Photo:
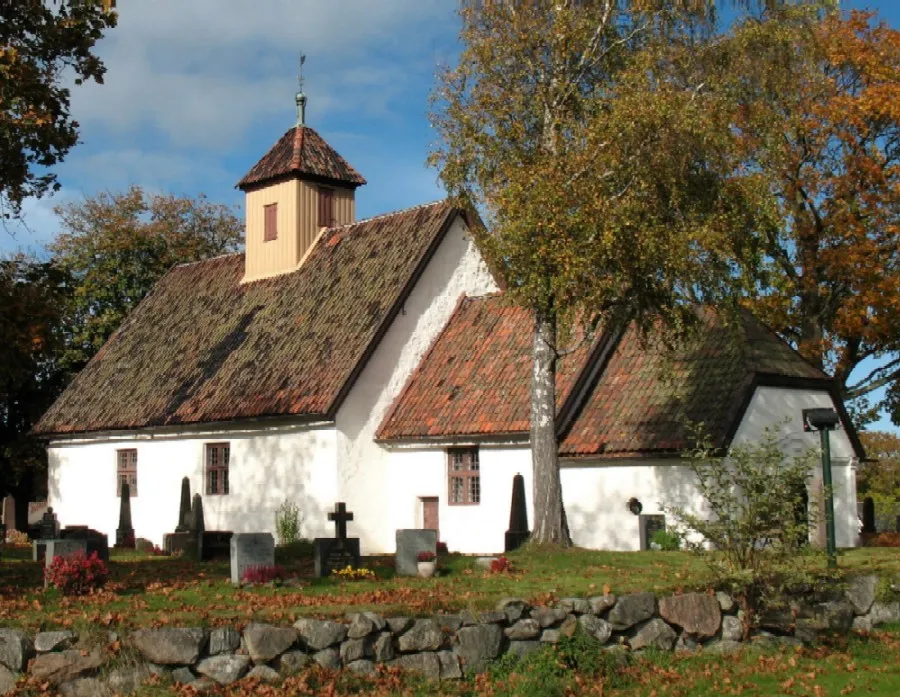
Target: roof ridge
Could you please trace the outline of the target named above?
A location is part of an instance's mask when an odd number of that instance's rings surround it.
[[[236,251],[221,254],[213,257],[210,257],[189,262],[184,262],[176,264],[172,267],[173,270],[180,268],[209,262],[222,259],[228,257],[241,256],[245,255],[245,251]]]
[[[424,204],[420,204],[406,208],[361,219],[354,222],[328,228],[329,231],[334,230],[339,230],[399,215],[411,212],[417,210],[436,206],[450,202],[450,198],[436,200]]]

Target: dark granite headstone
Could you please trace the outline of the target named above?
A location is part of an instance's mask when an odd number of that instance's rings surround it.
[[[862,506],[862,533],[876,533],[875,510],[875,504],[872,497],[865,497]]]
[[[653,549],[652,544],[652,540],[654,533],[660,530],[666,531],[665,515],[642,515],[638,516],[639,520],[640,534],[640,550],[645,551]]]
[[[191,519],[191,507],[190,480],[186,475],[182,480],[181,494],[178,523],[175,529],[176,534],[189,531]]]
[[[121,548],[134,549],[135,545],[135,535],[132,523],[130,500],[130,484],[125,480],[121,485],[119,523],[116,532],[116,537],[115,548]]]
[[[163,538],[163,549],[168,554],[194,554],[196,549],[195,538],[190,532],[177,532],[165,534]]]
[[[79,540],[85,542],[85,554],[89,556],[93,553],[97,553],[98,558],[104,561],[109,561],[109,548],[107,535],[86,526],[68,526],[59,532],[59,538],[65,540]]]
[[[515,550],[527,541],[530,536],[530,531],[528,527],[528,522],[525,492],[524,478],[520,473],[513,477],[513,484],[511,504],[509,529],[505,532],[505,551],[507,552]]]
[[[48,507],[46,510],[39,523],[40,539],[43,540],[56,539],[59,531],[59,525],[52,507]]]
[[[328,519],[335,523],[335,538],[316,538],[315,543],[315,572],[318,577],[329,577],[334,570],[344,569],[348,566],[354,568],[360,568],[360,547],[358,538],[347,538],[346,523],[353,520],[353,513],[347,511],[345,503],[339,501],[335,506],[335,511],[328,514]]]
[[[191,517],[189,533],[191,540],[191,544],[185,553],[198,561],[203,559],[203,534],[205,531],[205,523],[203,509],[202,498],[199,493],[194,495],[191,510]]]
[[[201,552],[200,561],[224,560],[230,559],[231,553],[231,540],[233,535],[233,531],[203,531],[201,537],[202,539],[200,548]]]

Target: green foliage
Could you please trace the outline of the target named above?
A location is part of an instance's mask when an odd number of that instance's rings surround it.
[[[656,530],[651,538],[651,544],[661,551],[678,551],[681,547],[683,543],[682,535],[675,531],[663,530]]]
[[[116,25],[116,16],[94,3],[68,2],[49,3],[37,1],[0,2],[0,146],[0,218],[19,215],[23,199],[32,196],[40,196],[59,187],[54,174],[47,169],[62,161],[78,140],[78,124],[69,116],[70,90],[64,86],[64,76],[71,74],[77,86],[89,79],[102,84],[105,66],[92,50],[104,31]]]
[[[244,225],[227,206],[211,203],[202,195],[196,198],[146,194],[140,187],[133,187],[123,193],[102,193],[79,202],[56,207],[63,231],[50,247],[57,267],[70,274],[74,281],[74,294],[67,362],[76,369],[85,364],[119,326],[128,313],[149,293],[155,283],[175,265],[202,260],[235,250],[240,246]]]
[[[279,545],[288,545],[298,540],[300,529],[300,510],[297,504],[286,499],[279,507],[275,516],[275,526]]]
[[[900,502],[900,437],[891,433],[878,431],[860,433],[868,459],[860,465],[857,475],[857,489],[859,497],[870,496],[878,503],[891,504]]]
[[[789,459],[781,449],[778,429],[769,429],[760,443],[744,445],[730,449],[727,458],[717,457],[706,447],[700,445],[689,457],[689,466],[697,481],[698,490],[709,511],[698,514],[681,507],[667,508],[683,530],[688,547],[705,559],[721,584],[753,606],[787,586],[808,579],[812,569],[803,558],[811,553],[808,542],[810,526],[816,523],[818,506],[809,504],[807,486],[818,457],[813,450]]]

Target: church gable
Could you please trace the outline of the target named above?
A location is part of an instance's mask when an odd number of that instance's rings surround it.
[[[459,211],[444,201],[324,231],[299,270],[243,285],[244,255],[239,254],[177,267],[163,278],[39,422],[35,431],[45,435],[225,421],[272,416],[304,416],[311,419],[332,418],[340,402]]]

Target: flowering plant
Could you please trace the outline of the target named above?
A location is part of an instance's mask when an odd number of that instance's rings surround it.
[[[10,546],[19,547],[30,546],[30,541],[28,536],[25,532],[17,530],[9,530],[6,534],[6,541]]]
[[[45,567],[45,583],[49,586],[56,588],[65,595],[82,595],[104,586],[108,577],[108,570],[104,562],[98,556],[96,551],[87,556],[80,551],[69,557],[55,557],[49,566]]]
[[[279,565],[270,566],[262,565],[256,566],[248,566],[245,570],[241,580],[246,583],[261,584],[283,580],[286,576],[285,569]]]
[[[340,569],[334,569],[332,572],[332,577],[343,580],[368,580],[375,579],[376,576],[374,571],[364,568],[354,568],[348,565],[347,567]]]
[[[436,549],[438,555],[445,555],[449,554],[447,544],[444,542],[438,541]]]
[[[491,561],[490,569],[491,573],[512,573],[514,569],[511,561],[506,556],[501,556]]]
[[[430,562],[435,561],[436,557],[435,553],[430,551],[419,551],[416,558],[418,562]]]

